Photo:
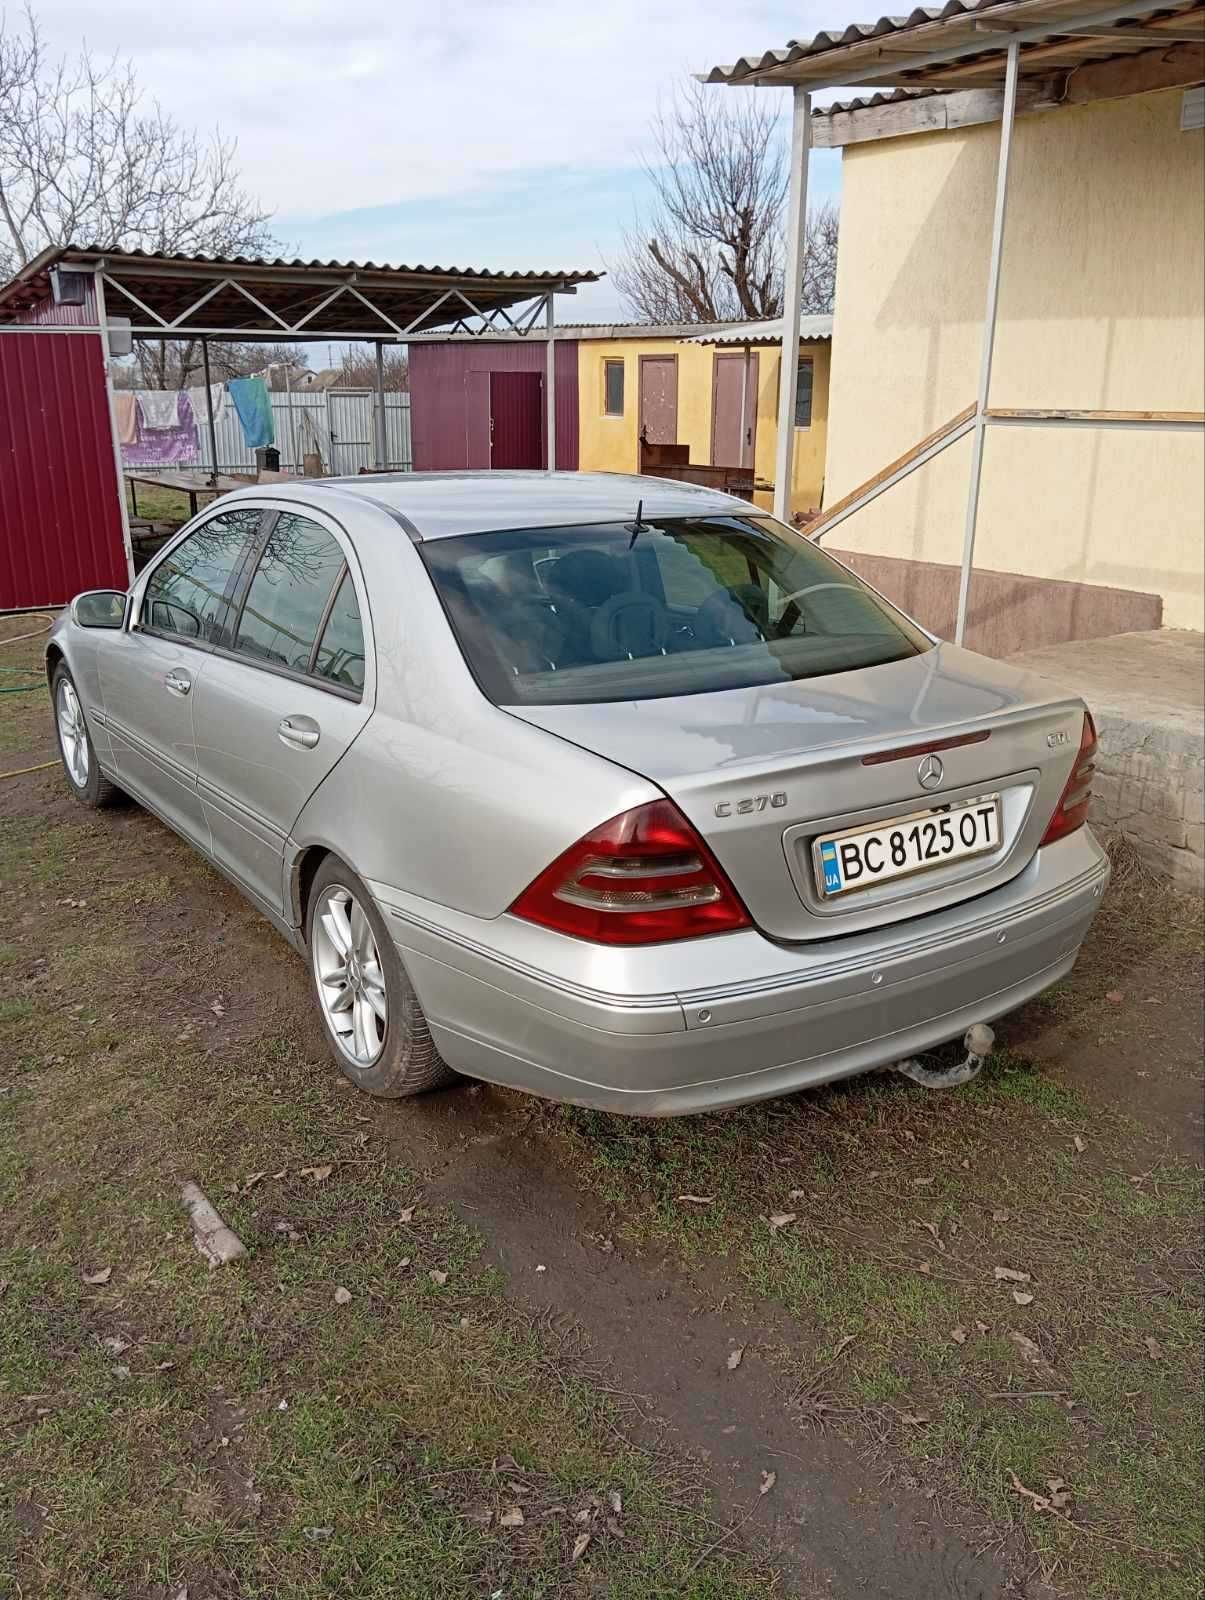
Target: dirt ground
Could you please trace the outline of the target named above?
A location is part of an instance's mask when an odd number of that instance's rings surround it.
[[[0,1181],[0,1456],[0,1594],[116,1597],[378,1595],[838,1596],[909,1600],[1074,1596],[1183,1600],[1200,1593],[1199,1310],[1202,1013],[1200,906],[1170,897],[1121,850],[1114,887],[1072,979],[1002,1025],[999,1054],[978,1084],[936,1096],[884,1075],[745,1111],[655,1125],[587,1114],[469,1083],[415,1102],[372,1103],[345,1086],[326,1054],[301,963],[231,887],[143,811],[82,812],[53,768],[0,779]],[[181,1178],[196,1177],[251,1246],[249,1261],[208,1278],[189,1252],[177,1198]],[[0,699],[0,775],[54,756],[43,696]],[[404,1392],[406,1448],[391,1434],[366,1480],[341,1476],[398,1398]],[[363,1320],[346,1340],[330,1327],[331,1274],[341,1271]],[[306,1389],[307,1422],[279,1441],[276,1395]],[[161,1433],[169,1459],[146,1460],[146,1431]],[[6,666],[32,661],[36,643],[0,653]],[[409,1243],[415,1211],[431,1231]]]

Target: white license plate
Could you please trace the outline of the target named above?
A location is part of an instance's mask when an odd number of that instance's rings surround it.
[[[995,850],[1001,841],[1000,796],[991,794],[945,808],[916,813],[877,825],[817,839],[813,846],[817,885],[822,896],[828,898],[868,888],[902,876],[932,870],[942,865]]]

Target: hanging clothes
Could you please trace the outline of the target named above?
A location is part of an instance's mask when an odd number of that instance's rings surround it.
[[[199,427],[207,426],[206,387],[202,386],[191,387],[184,391],[190,403],[195,421]],[[209,393],[215,428],[220,421],[226,400],[226,391],[224,383],[209,385]]]
[[[141,410],[143,427],[151,431],[173,429],[179,425],[179,391],[142,390],[137,393]]]
[[[236,378],[229,382],[229,395],[238,415],[247,449],[254,449],[273,444],[275,436],[273,412],[270,394],[261,378]]]
[[[114,413],[118,442],[122,446],[134,445],[137,441],[138,421],[138,411],[137,398],[134,392],[130,390],[114,391],[113,399]]]

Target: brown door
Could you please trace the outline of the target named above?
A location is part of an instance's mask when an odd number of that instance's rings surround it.
[[[641,440],[649,444],[677,444],[677,360],[675,356],[641,356],[639,363],[639,408]]]
[[[542,374],[529,372],[494,371],[490,375],[490,466],[494,469],[537,469],[543,466]]]
[[[757,421],[758,355],[751,354],[717,354],[714,360],[711,462],[713,466],[752,468]]]

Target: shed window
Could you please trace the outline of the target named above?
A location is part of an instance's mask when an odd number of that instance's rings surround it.
[[[620,417],[624,414],[624,378],[625,370],[623,360],[605,360],[604,365],[604,415]]]
[[[806,428],[810,427],[812,419],[813,373],[813,362],[811,358],[802,358],[798,361],[795,415],[795,427]]]

